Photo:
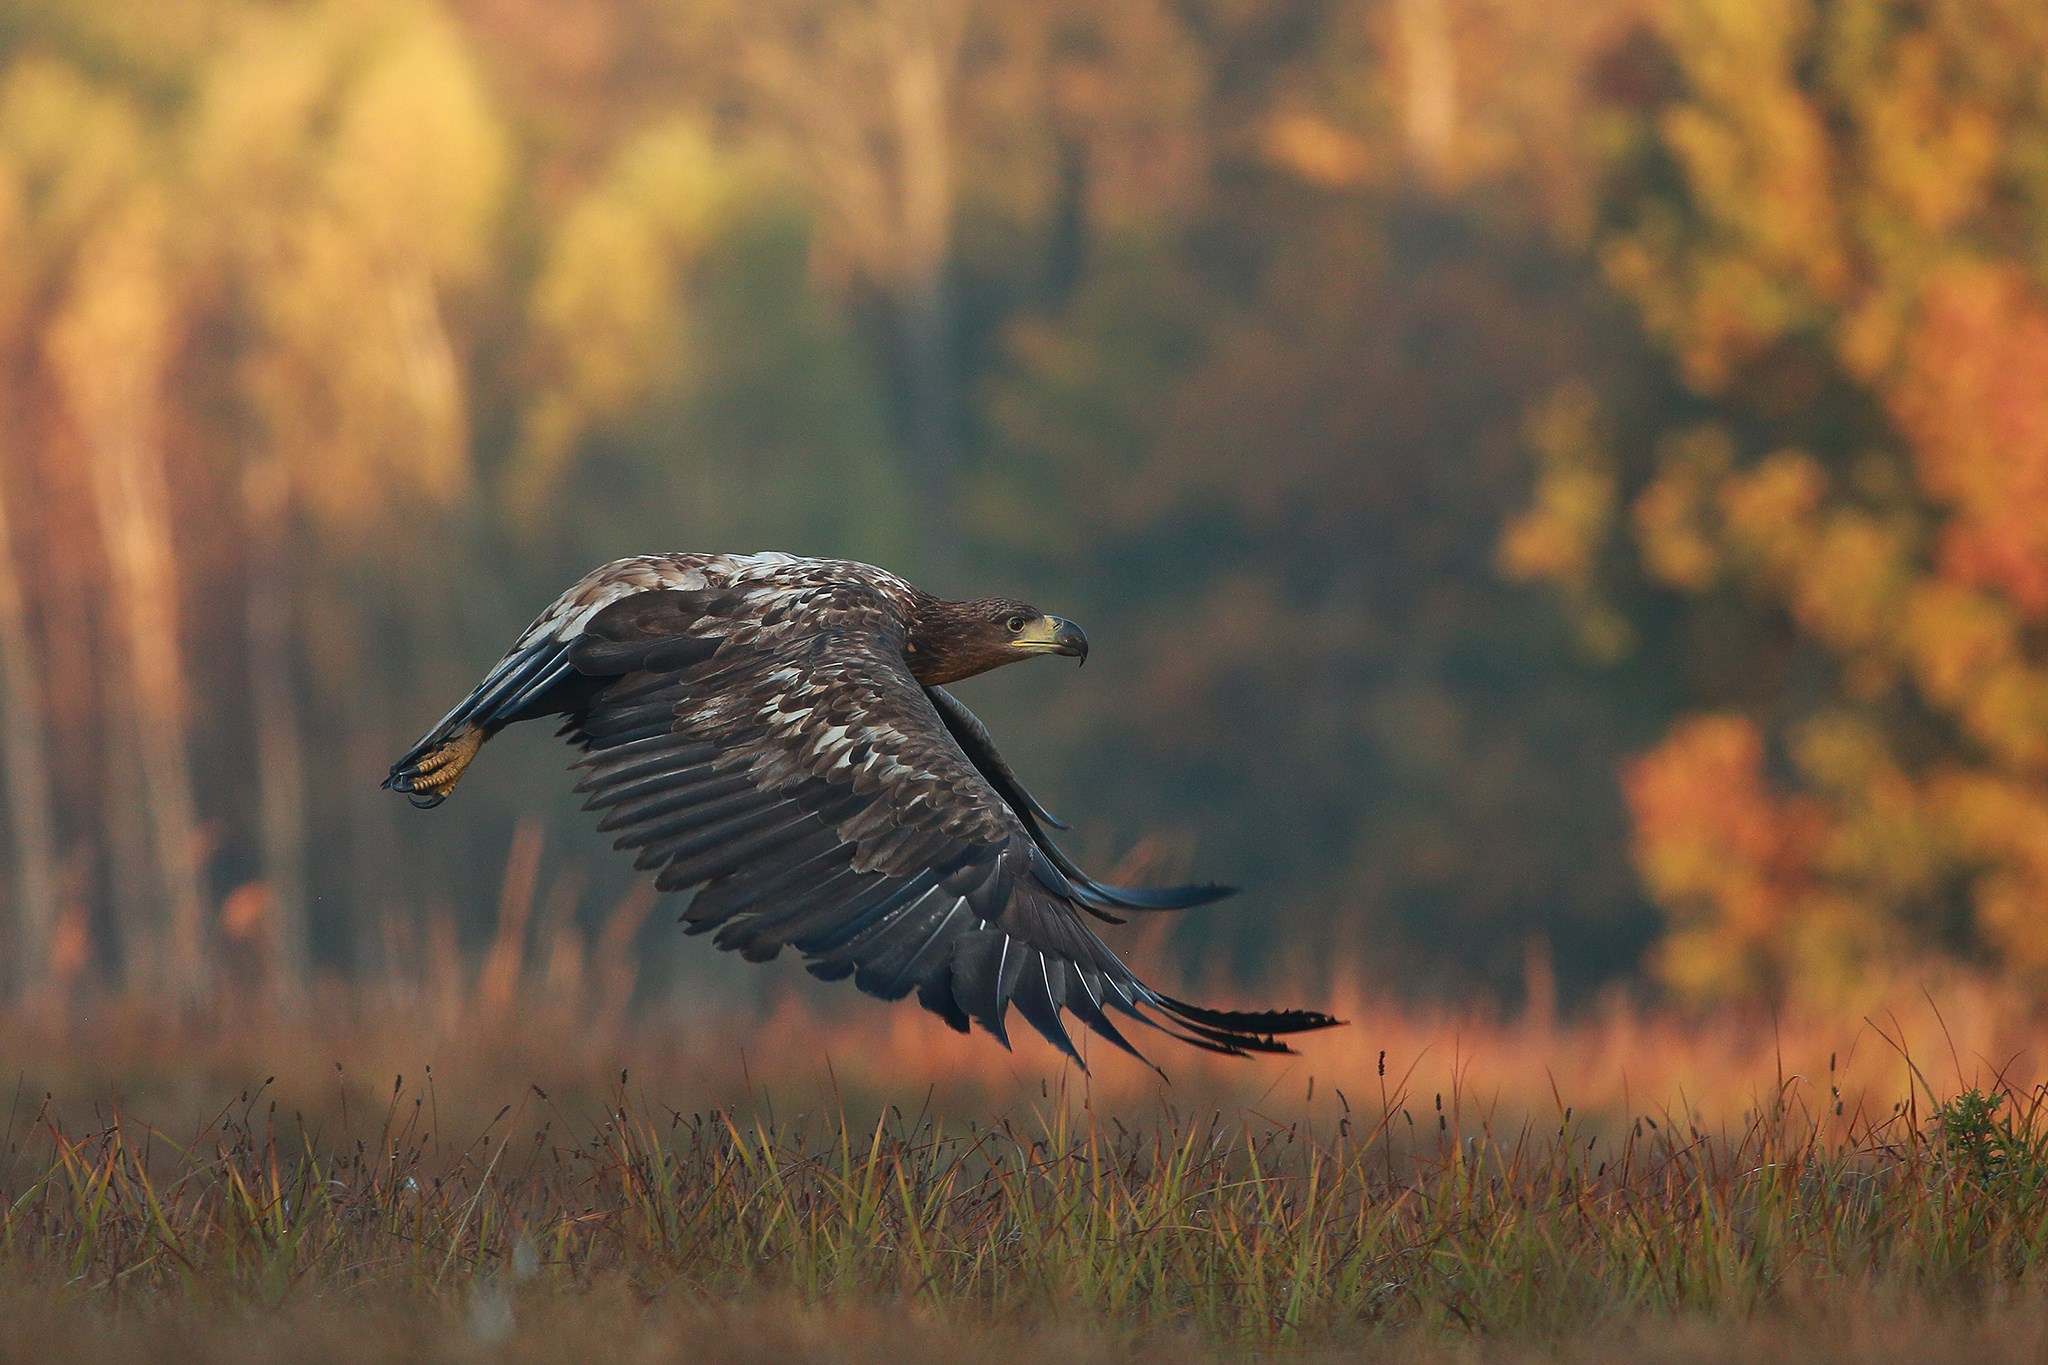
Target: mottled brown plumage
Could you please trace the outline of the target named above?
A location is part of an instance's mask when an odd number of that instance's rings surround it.
[[[1079,628],[1010,599],[947,602],[867,564],[776,555],[671,554],[617,561],[585,577],[542,614],[476,689],[395,765],[386,783],[425,808],[446,799],[486,738],[507,724],[553,714],[582,757],[587,804],[663,891],[695,893],[683,917],[690,930],[758,962],[794,945],[815,973],[890,1000],[911,994],[963,1032],[974,1021],[1007,1043],[1006,1017],[1012,1006],[1055,1045],[1078,1059],[1063,1013],[1134,1054],[1110,1016],[1120,1012],[1205,1049],[1230,1053],[1288,1051],[1280,1037],[1336,1022],[1309,1010],[1243,1013],[1203,1009],[1146,987],[1087,926],[1083,914],[1118,923],[1119,911],[1189,908],[1229,893],[1223,887],[1119,888],[1093,881],[1046,834],[1059,824],[1024,789],[978,721],[943,685],[1039,653],[1086,658]]]

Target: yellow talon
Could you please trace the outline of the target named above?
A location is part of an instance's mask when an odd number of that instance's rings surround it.
[[[452,791],[485,740],[485,732],[480,728],[469,728],[457,734],[434,751],[420,759],[416,765],[417,776],[413,783],[413,791],[443,797]]]

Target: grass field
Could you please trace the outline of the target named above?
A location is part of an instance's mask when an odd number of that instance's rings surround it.
[[[1350,1027],[1277,1064],[1206,1061],[1167,1054],[1172,1084],[1112,1055],[1083,1076],[1034,1043],[1011,1054],[905,1011],[792,999],[763,1018],[646,1016],[490,991],[486,983],[182,1017],[123,1002],[0,1026],[14,1091],[0,1172],[1,1358],[662,1359],[1206,1359],[1260,1353],[1462,1359],[2041,1359],[2048,1344],[2048,1122],[2036,1073],[2048,1036],[2022,999],[1955,983],[1853,1014],[1693,1021],[1612,1005],[1566,1022],[1397,1012],[1338,991]]]

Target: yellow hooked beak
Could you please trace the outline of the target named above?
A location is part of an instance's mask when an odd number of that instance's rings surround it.
[[[1012,647],[1030,653],[1048,653],[1085,660],[1088,652],[1088,644],[1085,634],[1074,622],[1055,616],[1045,616],[1026,625],[1025,629],[1013,638]]]

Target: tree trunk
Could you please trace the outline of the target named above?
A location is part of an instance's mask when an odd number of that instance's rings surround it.
[[[104,835],[104,862],[112,933],[100,963],[110,981],[116,979],[113,969],[118,958],[120,983],[130,991],[143,992],[158,988],[164,936],[155,893],[149,830],[136,794],[144,785],[132,739],[136,729],[135,708],[125,686],[116,681],[124,671],[123,651],[109,632],[101,641],[101,658],[106,682],[101,695],[101,822]]]
[[[426,908],[417,901],[418,877],[400,878],[398,870],[407,866],[395,811],[407,807],[378,785],[396,747],[389,733],[390,700],[381,678],[366,677],[346,692],[346,759],[342,762],[350,865],[347,910],[353,928],[350,942],[351,972],[359,984],[410,971],[418,979],[425,979],[420,963],[405,964],[389,960],[384,924],[394,917],[419,914]]]
[[[169,531],[169,491],[160,438],[161,394],[170,320],[156,218],[135,211],[82,253],[74,293],[52,339],[52,353],[73,420],[86,446],[125,659],[134,751],[168,923],[162,951],[151,961],[156,987],[181,1000],[197,1000],[207,988],[206,905],[201,882],[199,830],[185,740],[185,683],[178,639],[178,572]],[[137,792],[108,791],[109,802],[134,800]]]
[[[955,494],[958,454],[953,314],[947,276],[951,253],[955,190],[950,106],[964,19],[962,7],[925,0],[897,0],[888,13],[888,113],[893,132],[901,257],[895,291],[904,378],[905,432],[923,520],[928,572],[936,583],[952,582],[959,568],[961,538]]]
[[[0,754],[12,847],[16,905],[12,939],[13,967],[11,986],[17,999],[34,1000],[44,995],[50,983],[52,935],[56,920],[57,881],[52,797],[44,747],[44,720],[39,671],[40,652],[30,634],[25,601],[12,544],[6,489],[0,486]]]
[[[1458,115],[1455,47],[1447,10],[1448,0],[1397,0],[1399,38],[1404,79],[1403,122],[1410,159],[1433,188],[1447,188],[1455,173],[1455,140]]]
[[[273,919],[280,983],[287,992],[299,992],[307,983],[310,966],[310,940],[306,901],[303,737],[295,686],[290,571],[286,550],[290,503],[288,474],[283,462],[271,454],[252,455],[244,470],[243,489],[248,535],[246,603],[252,716],[255,732],[262,863]]]
[[[942,591],[958,570],[961,540],[955,494],[959,448],[955,317],[948,281],[956,192],[953,107],[968,19],[968,0],[869,0],[865,4],[764,3],[747,8],[753,42],[741,41],[742,60],[755,84],[789,130],[856,278],[872,288],[886,313],[888,357],[896,384],[900,429],[926,549],[923,571]]]

